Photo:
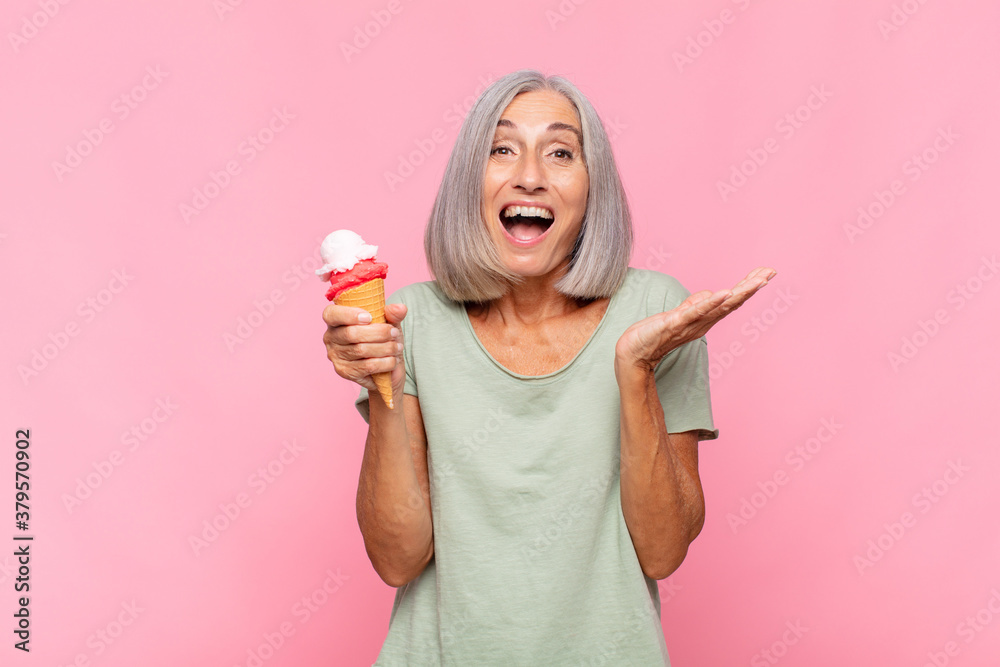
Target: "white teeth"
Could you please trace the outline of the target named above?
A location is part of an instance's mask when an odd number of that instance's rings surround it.
[[[532,206],[522,206],[514,205],[506,208],[503,212],[504,217],[520,216],[531,217],[538,217],[546,219],[553,219],[552,213],[546,209]]]

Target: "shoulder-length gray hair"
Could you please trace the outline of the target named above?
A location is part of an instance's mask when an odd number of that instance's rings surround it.
[[[489,86],[472,106],[461,128],[447,165],[425,233],[425,251],[429,267],[443,293],[453,300],[463,302],[486,302],[500,297],[521,278],[503,266],[482,216],[483,192],[487,164],[497,125],[503,112],[518,93],[540,90],[550,90],[564,95],[576,108],[582,126],[584,163],[589,175],[589,195],[580,233],[573,248],[567,273],[554,285],[560,292],[574,298],[589,299],[610,297],[624,280],[632,250],[633,235],[630,211],[608,138],[598,114],[590,103],[572,83],[560,76],[546,77],[534,70],[521,70],[504,76]]]

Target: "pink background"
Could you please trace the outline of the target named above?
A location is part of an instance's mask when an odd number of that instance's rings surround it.
[[[190,0],[157,3],[9,0],[0,11],[3,157],[0,220],[3,335],[0,572],[2,664],[252,666],[263,644],[264,665],[370,665],[385,635],[394,591],[379,580],[367,559],[354,514],[354,498],[366,427],[352,405],[356,387],[334,375],[321,343],[324,287],[312,276],[319,238],[341,226],[360,230],[390,264],[389,290],[429,278],[422,253],[422,230],[465,108],[488,81],[524,66],[567,76],[591,99],[608,126],[638,227],[632,265],[671,273],[691,290],[728,287],[759,264],[778,268],[775,282],[709,333],[715,414],[722,438],[701,447],[708,522],[681,568],[661,585],[664,630],[675,665],[995,665],[1000,651],[1000,590],[996,435],[998,271],[998,84],[1000,9],[995,2],[713,0],[707,3],[512,2],[493,4],[410,2],[284,3]],[[12,649],[14,432],[31,428],[32,652]]]

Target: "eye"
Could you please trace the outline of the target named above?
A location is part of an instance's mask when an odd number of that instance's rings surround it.
[[[502,154],[510,154],[510,147],[503,145],[494,147],[491,151],[491,155],[501,154],[500,151],[508,151]]]
[[[561,159],[573,159],[573,154],[569,151],[565,149],[558,149],[552,153]]]

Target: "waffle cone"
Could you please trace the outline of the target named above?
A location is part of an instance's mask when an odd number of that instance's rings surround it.
[[[338,305],[363,308],[372,315],[372,323],[385,323],[384,310],[385,306],[384,287],[384,282],[382,278],[376,278],[362,284],[344,291],[334,298],[334,303]],[[392,398],[391,375],[390,371],[371,375],[382,399],[391,410],[394,406]]]

